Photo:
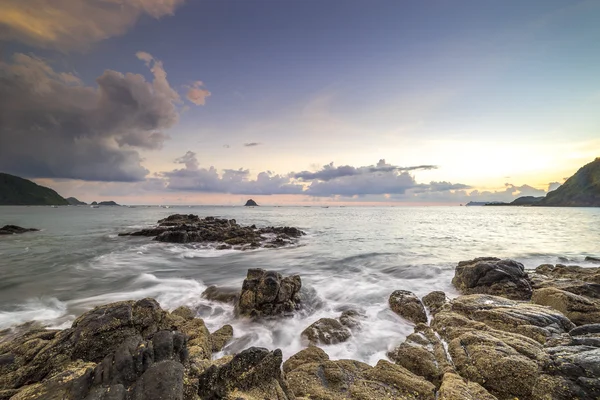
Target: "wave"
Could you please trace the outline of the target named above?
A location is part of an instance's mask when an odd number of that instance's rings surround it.
[[[3,329],[22,324],[26,322],[33,321],[39,322],[44,325],[59,325],[62,323],[59,319],[65,316],[67,309],[67,304],[51,296],[50,298],[33,298],[28,300],[24,303],[16,306],[12,311],[0,311],[0,329]]]

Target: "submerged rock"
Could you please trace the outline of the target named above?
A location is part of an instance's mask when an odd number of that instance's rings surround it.
[[[455,270],[455,275],[452,281],[453,285],[464,294],[487,294],[506,297],[515,300],[527,300],[531,298],[532,292],[531,284],[522,264],[512,260],[503,260],[492,257],[484,257],[466,261],[460,261]]]
[[[196,215],[175,214],[158,221],[158,225],[155,227],[127,233],[120,233],[119,236],[140,236],[153,237],[156,241],[176,243],[209,243],[214,244],[216,249],[221,250],[233,248],[243,250],[261,247],[274,248],[296,243],[298,238],[306,234],[299,229],[292,227],[270,227],[258,228],[254,225],[250,226],[243,226],[238,224],[235,219],[221,219],[213,217],[200,218]]]
[[[424,306],[420,299],[412,292],[403,290],[395,290],[390,296],[388,301],[391,309],[397,314],[406,319],[414,323],[427,323],[427,317]]]
[[[301,282],[300,276],[296,275],[283,278],[278,272],[272,271],[266,271],[262,269],[249,269],[246,278],[243,283],[241,294],[235,305],[235,314],[238,316],[244,316],[255,318],[290,315],[295,311],[299,309],[301,304],[300,296]]]
[[[20,234],[28,232],[39,231],[39,229],[29,228],[24,228],[19,226],[13,225],[6,225],[1,228],[0,229],[0,235],[7,235]]]
[[[330,318],[322,318],[312,324],[303,331],[301,335],[302,339],[313,345],[322,344],[328,345],[340,343],[348,340],[351,336],[349,329],[340,323],[338,320]]]

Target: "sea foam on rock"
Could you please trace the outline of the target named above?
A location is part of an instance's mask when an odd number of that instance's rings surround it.
[[[300,276],[296,275],[283,278],[277,271],[268,271],[261,269],[249,269],[246,278],[243,283],[241,294],[235,305],[235,315],[256,318],[279,316],[288,316],[301,307],[300,290],[302,286]]]

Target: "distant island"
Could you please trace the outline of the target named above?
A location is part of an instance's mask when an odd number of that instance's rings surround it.
[[[92,205],[109,206],[120,206],[120,205],[113,201],[102,201],[98,203],[98,202],[95,201],[90,204]]]
[[[245,205],[246,206],[258,206],[258,204],[252,199],[248,199]]]
[[[69,202],[52,189],[38,185],[32,181],[4,173],[0,173],[0,205],[69,205]]]
[[[87,203],[81,201],[74,197],[70,197],[66,199],[69,204],[70,205],[74,206],[81,205],[87,205]]]

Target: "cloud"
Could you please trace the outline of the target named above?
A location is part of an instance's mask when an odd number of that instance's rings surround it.
[[[247,147],[253,147],[261,145],[263,143],[255,142],[252,142],[248,143],[244,143],[244,146]]]
[[[386,163],[384,159],[381,159],[376,165],[363,167],[343,166],[335,167],[333,162],[324,166],[316,172],[304,171],[294,174],[294,178],[306,181],[318,180],[327,181],[338,178],[350,176],[365,175],[377,172],[391,172],[395,171],[402,172],[407,172],[417,170],[427,170],[436,169],[439,167],[432,165],[426,165],[403,167],[394,166]]]
[[[61,51],[78,50],[84,50],[91,44],[111,37],[121,35],[131,28],[142,15],[147,15],[157,19],[164,16],[173,15],[177,7],[186,0],[27,0],[3,0],[0,4],[0,40],[18,41],[31,46],[49,49],[57,49]]]
[[[260,172],[254,180],[249,178],[250,172],[246,169],[226,169],[220,174],[214,167],[206,168],[200,168],[195,152],[188,151],[184,156],[175,160],[176,163],[185,164],[185,168],[160,173],[167,183],[165,188],[175,191],[188,191],[197,192],[260,195],[287,194],[302,194],[303,186],[291,183],[289,177],[266,172]]]
[[[75,74],[56,71],[44,60],[31,55],[15,54],[11,63],[0,62],[0,169],[26,177],[51,178],[63,178],[104,181],[141,181],[148,172],[141,164],[142,158],[138,151],[160,149],[168,136],[163,132],[177,123],[179,115],[177,107],[182,102],[180,96],[170,86],[162,63],[147,53],[139,52],[136,56],[145,62],[152,71],[153,81],[148,81],[141,75],[107,70],[96,79],[97,87],[85,86]]]
[[[197,105],[205,105],[206,98],[210,96],[211,92],[202,87],[205,85],[200,81],[196,81],[190,86],[186,86],[187,90],[186,98],[191,102]]]

